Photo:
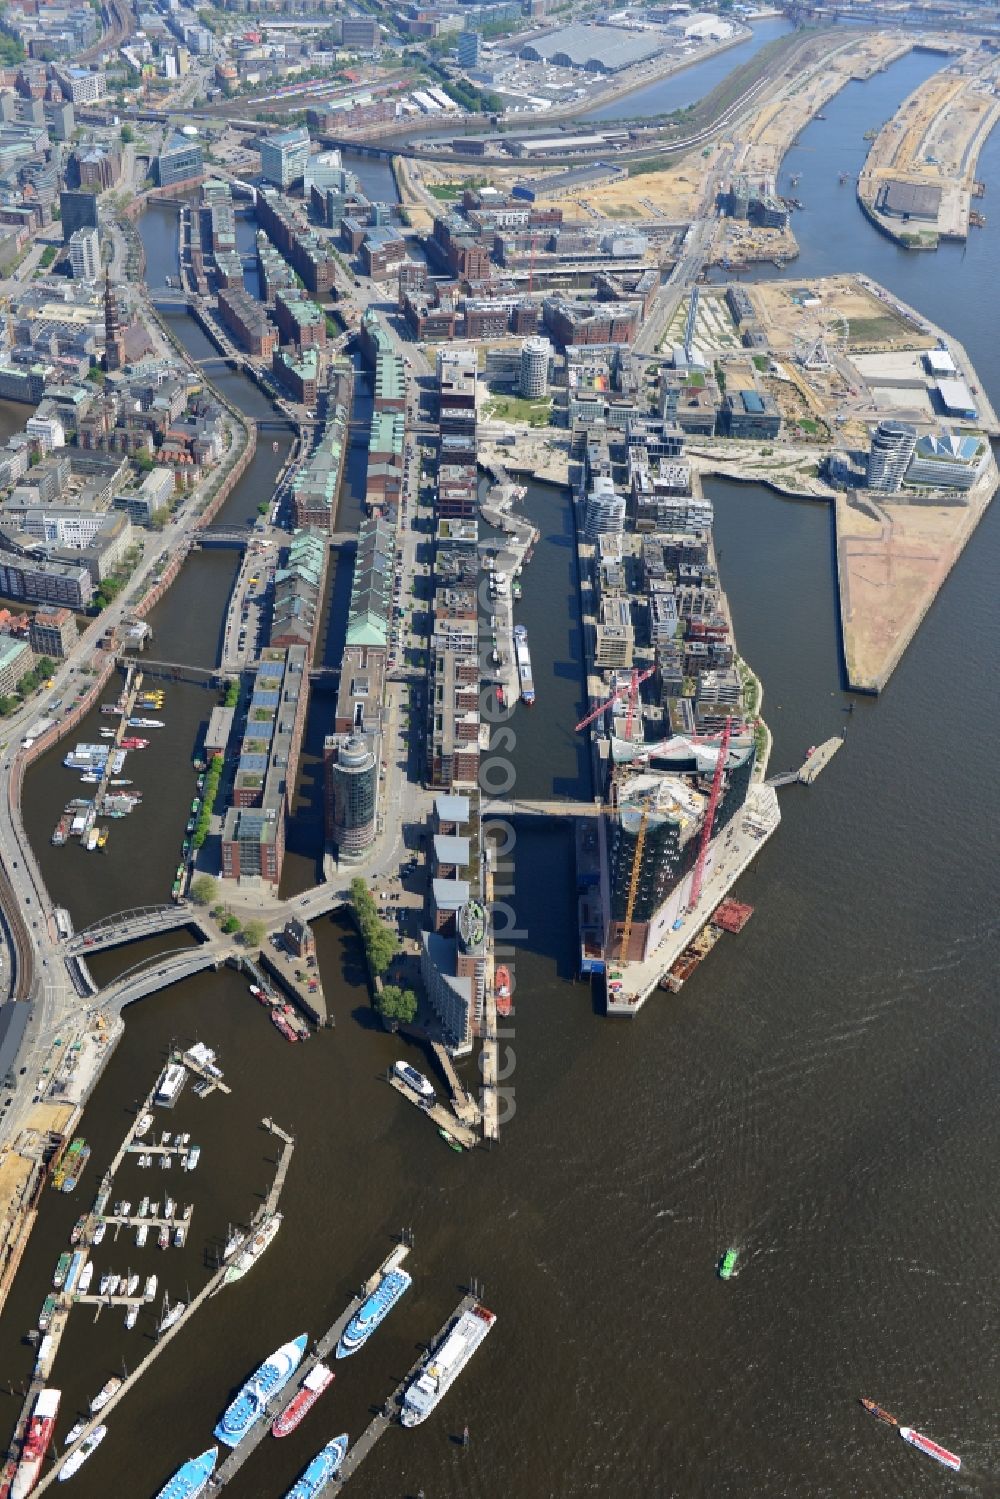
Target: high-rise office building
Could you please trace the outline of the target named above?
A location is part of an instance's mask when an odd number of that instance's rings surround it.
[[[265,180],[284,190],[303,177],[309,154],[310,138],[308,130],[302,126],[262,137],[260,145],[261,173]]]
[[[378,772],[377,759],[363,734],[358,733],[329,739],[326,746],[326,782],[329,830],[340,858],[347,860],[358,859],[373,843],[376,835]]]
[[[59,196],[61,221],[64,244],[68,244],[73,233],[80,229],[87,228],[97,229],[99,224],[97,195],[91,192],[63,190]]]
[[[201,177],[204,173],[203,151],[199,140],[178,132],[171,136],[156,159],[158,183],[162,188]]]
[[[459,33],[457,53],[459,66],[466,68],[475,68],[479,63],[481,43],[481,37],[479,33],[473,30],[467,30]]]

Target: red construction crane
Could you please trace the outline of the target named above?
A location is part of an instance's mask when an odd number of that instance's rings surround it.
[[[727,758],[733,719],[727,716],[725,723],[716,763],[692,881],[690,898],[688,907],[689,911],[694,910],[700,897],[707,854],[716,812],[721,793],[725,763]]]
[[[581,731],[596,719],[611,706],[617,702],[626,694],[628,695],[628,705],[625,738],[630,740],[634,712],[638,699],[640,684],[655,673],[657,667],[653,666],[640,673],[633,667],[629,681],[626,685],[616,688],[615,692],[576,725],[576,732]]]

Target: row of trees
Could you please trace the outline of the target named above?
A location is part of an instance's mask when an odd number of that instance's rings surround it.
[[[386,972],[399,950],[398,936],[379,915],[376,903],[364,879],[358,876],[351,882],[350,893],[354,914],[365,948],[367,959],[373,978],[377,980]],[[388,1024],[411,1023],[415,1018],[419,1007],[416,992],[392,984],[380,985],[376,982],[374,1006],[381,1018]]]
[[[210,829],[211,819],[221,780],[224,763],[224,758],[220,755],[213,758],[206,773],[202,802],[192,840],[194,849],[199,849],[204,845]]]
[[[396,934],[380,916],[374,899],[364,879],[358,876],[352,882],[350,888],[351,901],[355,917],[365,948],[367,960],[373,977],[379,977],[386,972],[398,951],[398,940]]]

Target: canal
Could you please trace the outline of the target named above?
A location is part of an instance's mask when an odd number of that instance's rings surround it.
[[[846,722],[849,742],[817,787],[783,793],[783,825],[738,889],[756,908],[746,932],[723,941],[678,997],[656,997],[633,1024],[607,1022],[576,973],[572,843],[565,829],[517,826],[512,902],[518,922],[515,1016],[507,1066],[516,1113],[496,1150],[458,1159],[381,1078],[406,1045],[373,1028],[354,942],[338,922],[319,923],[320,962],[337,1029],[291,1051],[231,973],[203,976],[136,1008],[83,1124],[96,1149],[89,1179],[71,1199],[49,1193],[3,1323],[0,1358],[15,1388],[33,1358],[24,1343],[71,1225],[171,1041],[197,1036],[219,1049],[233,1097],[182,1098],[170,1124],[203,1144],[201,1171],[173,1193],[196,1204],[190,1247],[160,1255],[105,1243],[98,1268],[157,1270],[172,1298],[197,1291],[229,1222],[245,1218],[267,1188],[276,1153],[256,1122],[268,1113],[297,1136],[279,1237],[251,1276],[210,1303],[113,1419],[110,1438],[74,1482],[81,1499],[119,1489],[150,1495],[180,1460],[202,1449],[232,1388],[273,1347],[302,1331],[322,1332],[404,1224],[414,1228],[414,1288],[292,1439],[264,1443],[230,1490],[237,1499],[275,1499],[314,1450],[340,1429],[355,1437],[475,1273],[498,1326],[438,1415],[415,1432],[389,1431],[357,1481],[369,1497],[492,1495],[792,1496],[940,1492],[940,1473],[857,1410],[866,1393],[964,1455],[964,1493],[986,1492],[995,1457],[997,1314],[991,1303],[993,1189],[988,1164],[1000,1147],[993,1074],[998,1035],[993,831],[1000,808],[993,766],[1000,716],[993,680],[1000,511],[990,511],[879,701],[850,702],[841,690],[829,510],[776,499],[757,487],[715,483],[716,535],[740,647],[762,677],[779,767]],[[880,238],[837,184],[866,128],[886,118],[914,84],[913,57],[841,95],[802,137],[801,259],[789,274],[865,268],[963,339],[995,400],[1000,390],[992,328],[994,224],[961,248],[910,258]],[[542,533],[523,591],[540,701],[514,715],[517,791],[589,791],[574,729],[583,690],[568,517],[558,492],[532,485],[526,506]],[[149,1347],[150,1318],[127,1334],[116,1317],[77,1312],[55,1374],[64,1392],[60,1436],[106,1377]],[[105,883],[105,910],[127,903],[113,852],[83,865],[75,884]],[[176,710],[167,709],[180,757],[204,701]],[[740,1245],[741,1275],[724,1287],[713,1270],[726,1245]],[[990,194],[1000,192],[1000,146],[995,135],[980,163]],[[136,951],[93,959],[99,981],[136,961]],[[216,631],[216,602],[193,592],[190,609]],[[118,1196],[157,1190],[131,1165]]]

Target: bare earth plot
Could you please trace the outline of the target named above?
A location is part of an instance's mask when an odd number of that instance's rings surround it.
[[[996,483],[997,471],[993,465],[970,493],[968,504],[945,506],[884,502],[859,505],[838,494],[836,501],[837,550],[841,616],[846,669],[851,689],[876,693],[882,689],[986,508]]]

